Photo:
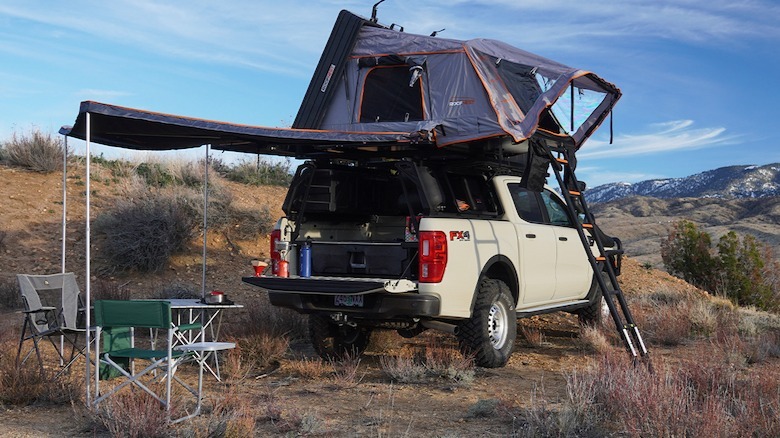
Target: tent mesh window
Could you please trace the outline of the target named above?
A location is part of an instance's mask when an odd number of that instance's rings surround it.
[[[417,80],[410,86],[412,75],[407,65],[401,66],[384,66],[372,68],[366,75],[360,113],[360,123],[420,121],[424,120],[423,111],[421,81]]]

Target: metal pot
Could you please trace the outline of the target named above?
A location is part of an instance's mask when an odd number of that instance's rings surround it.
[[[206,303],[211,304],[220,304],[224,302],[224,293],[219,291],[212,291],[212,292],[207,295],[206,295],[205,299]]]

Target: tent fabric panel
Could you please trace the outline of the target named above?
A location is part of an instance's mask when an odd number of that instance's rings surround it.
[[[429,56],[426,71],[427,77],[424,85],[428,88],[431,119],[454,120],[459,118],[478,117],[491,117],[495,119],[495,111],[489,103],[487,94],[465,53],[457,53],[453,54],[441,54]]]
[[[373,57],[389,55],[407,56],[417,54],[426,54],[463,51],[462,43],[456,40],[418,35],[377,27],[364,26],[360,31],[351,56],[356,57]]]
[[[329,103],[336,92],[332,82],[342,76],[347,58],[356,42],[360,30],[364,25],[373,24],[363,18],[353,14],[343,9],[338,16],[314,73],[292,127],[302,129],[319,129]]]

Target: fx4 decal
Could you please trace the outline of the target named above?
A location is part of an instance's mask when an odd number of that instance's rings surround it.
[[[449,240],[452,241],[470,241],[470,235],[469,231],[454,231],[454,230],[449,232]]]

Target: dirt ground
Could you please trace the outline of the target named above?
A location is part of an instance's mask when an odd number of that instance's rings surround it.
[[[553,405],[566,396],[566,375],[587,364],[592,359],[580,346],[576,316],[553,314],[534,318],[522,324],[541,330],[542,341],[533,345],[519,336],[512,359],[506,367],[499,369],[477,369],[473,384],[460,386],[446,380],[422,384],[395,384],[382,372],[380,358],[384,353],[370,349],[357,368],[360,377],[354,385],[339,385],[329,377],[313,380],[297,377],[292,368],[294,361],[314,357],[313,350],[303,343],[294,343],[288,356],[267,376],[243,380],[237,388],[208,379],[206,394],[223,394],[229,390],[256,401],[259,416],[273,404],[284,410],[312,419],[311,434],[326,436],[508,436],[520,426],[509,416],[483,418],[473,412],[480,401],[499,399],[528,405],[542,399]],[[15,273],[56,273],[60,268],[61,175],[35,173],[0,166],[0,233],[0,276],[12,280]],[[228,241],[223,234],[209,235],[207,290],[223,290],[236,303],[257,302],[263,298],[260,290],[241,282],[240,277],[252,274],[250,260],[267,256],[267,240],[253,242]],[[24,407],[0,406],[0,437],[18,437],[95,436],[95,431],[88,428],[84,408],[77,403],[72,406],[33,405]],[[169,270],[151,275],[109,278],[112,283],[127,285],[134,297],[151,296],[160,288],[175,283],[200,286],[201,260],[197,238],[188,254],[175,257]],[[83,169],[76,169],[68,179],[68,205],[67,270],[76,272],[83,291],[85,262]],[[665,274],[641,268],[638,263],[628,261],[622,279],[625,292],[630,293],[652,287],[662,281],[684,290],[690,286]],[[269,205],[273,216],[278,216],[285,188],[234,186],[234,202],[249,206]],[[117,185],[95,183],[92,216],[116,199]],[[271,421],[257,421],[258,436],[280,435],[279,425]],[[21,326],[21,315],[9,311],[1,316],[4,329]],[[406,340],[396,335],[387,335],[385,342],[398,346],[404,343],[426,343],[425,337]],[[242,314],[228,316],[227,324],[242,322]],[[447,335],[425,334],[452,340]]]

